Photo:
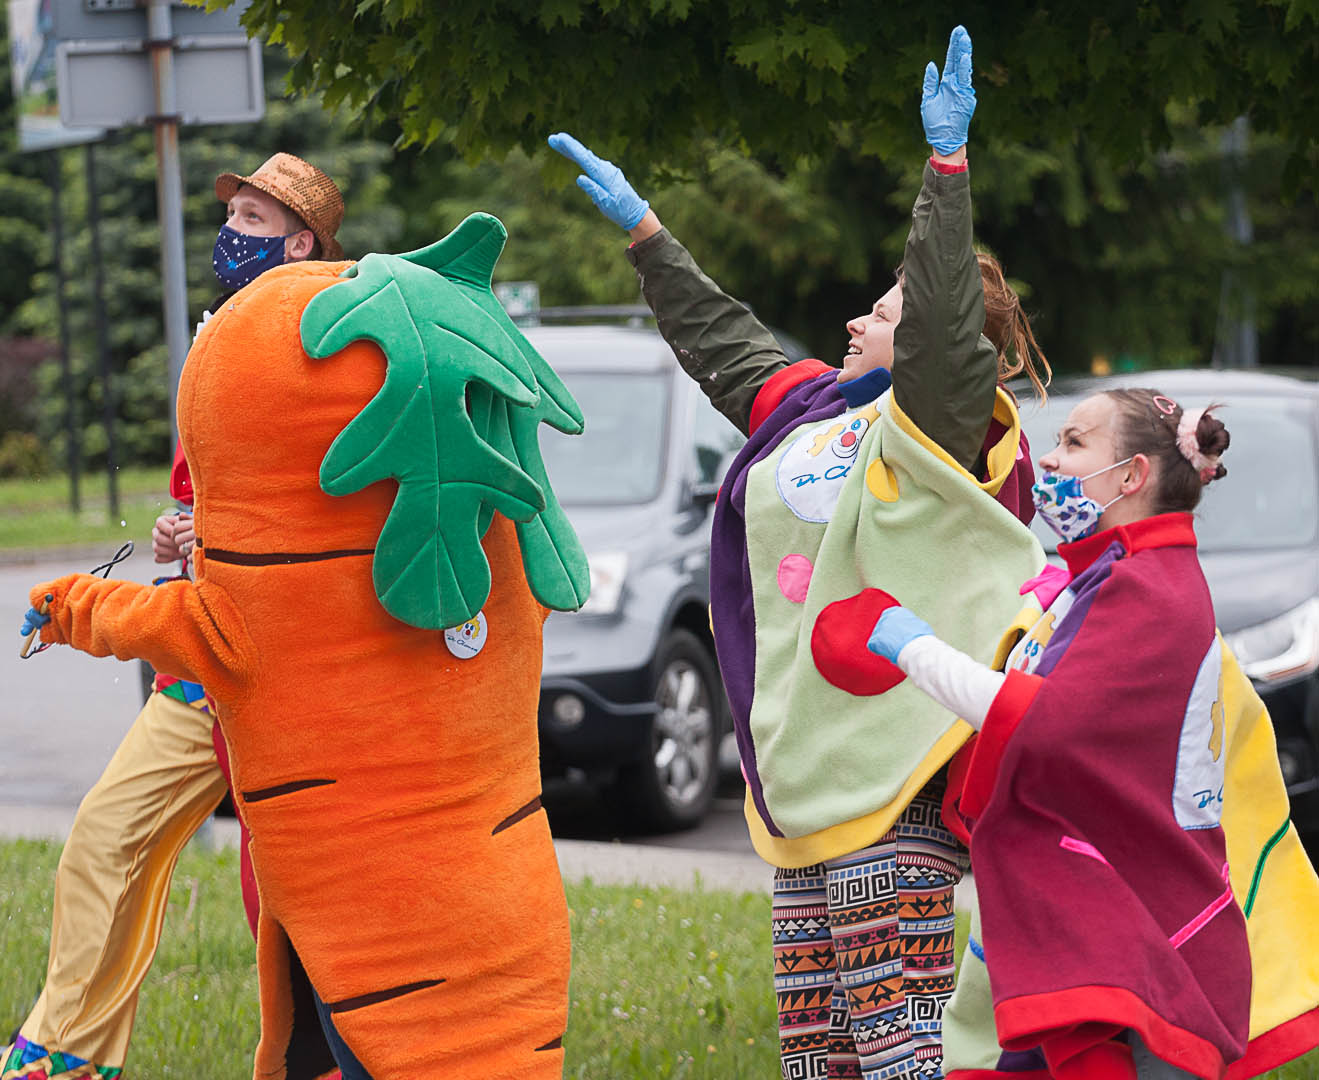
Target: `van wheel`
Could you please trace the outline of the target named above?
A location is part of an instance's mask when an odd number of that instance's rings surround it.
[[[691,632],[675,628],[662,641],[654,662],[653,699],[659,707],[651,723],[646,753],[641,762],[619,771],[614,792],[636,824],[649,831],[673,831],[693,827],[701,822],[710,808],[718,781],[718,754],[724,710],[723,691],[713,659],[704,644]]]

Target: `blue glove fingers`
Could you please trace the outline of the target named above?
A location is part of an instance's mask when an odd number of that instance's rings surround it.
[[[588,171],[599,162],[598,158],[578,140],[570,134],[565,132],[558,132],[549,136],[548,143],[555,150],[571,160],[581,168]]]
[[[608,189],[614,188],[618,181],[626,182],[621,171],[613,163],[600,158],[569,133],[557,133],[549,137],[549,145],[554,149],[577,164],[590,178]]]
[[[922,90],[922,106],[934,98],[938,90],[939,79],[938,70],[935,64],[932,60],[926,66]]]
[[[610,196],[608,191],[586,175],[579,175],[576,180],[577,186],[589,196],[597,207],[603,209],[603,204],[607,202]]]
[[[950,81],[957,70],[961,48],[961,36],[966,34],[965,28],[959,25],[951,31],[940,81]]]
[[[868,650],[893,663],[906,645],[917,638],[934,634],[931,627],[908,609],[898,606],[886,609],[880,616],[867,642]]]
[[[958,53],[955,71],[955,80],[961,90],[966,91],[971,89],[972,55],[972,45],[970,37],[964,27],[958,26],[953,32],[958,38]]]

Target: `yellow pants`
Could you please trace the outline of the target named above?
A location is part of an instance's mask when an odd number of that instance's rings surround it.
[[[136,1011],[139,987],[152,962],[161,933],[173,870],[182,848],[214,810],[227,789],[212,743],[212,716],[160,693],[152,693],[103,773],[81,803],[56,873],[50,954],[45,985],[33,1011],[22,1026],[21,1036],[54,1052],[68,1053],[105,1068],[123,1067]]]

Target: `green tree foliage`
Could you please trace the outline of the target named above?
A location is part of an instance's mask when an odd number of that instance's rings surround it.
[[[1243,297],[1254,295],[1262,364],[1312,364],[1319,332],[1314,306],[1319,297],[1319,207],[1311,190],[1288,194],[1284,173],[1291,149],[1276,133],[1252,136],[1248,153],[1239,158],[1224,149],[1222,129],[1200,127],[1189,110],[1170,109],[1168,122],[1174,138],[1168,149],[1116,168],[1079,136],[1043,150],[996,142],[976,156],[974,183],[978,239],[1002,258],[1009,275],[1028,286],[1027,308],[1037,315],[1041,341],[1063,370],[1089,368],[1092,358],[1105,356],[1119,366],[1154,367],[1210,364],[1222,322],[1240,315]],[[1227,201],[1231,184],[1239,184],[1253,224],[1253,242],[1241,246],[1228,234]]]
[[[284,47],[294,61],[291,85],[399,125],[404,142],[432,143],[451,130],[453,144],[469,158],[537,148],[550,130],[569,129],[591,145],[607,136],[623,151],[641,145],[654,163],[692,164],[705,136],[787,159],[844,146],[872,156],[919,151],[919,122],[912,106],[926,60],[942,58],[949,31],[960,20],[975,38],[977,83],[986,90],[976,121],[978,137],[1050,141],[1081,131],[1103,155],[1122,162],[1170,141],[1164,105],[1194,99],[1199,123],[1227,122],[1244,113],[1300,150],[1312,148],[1319,128],[1319,51],[1315,47],[1319,8],[1310,0],[1114,0],[1103,5],[1052,5],[996,0],[877,7],[867,0],[478,0],[255,0],[243,20],[248,29]]]
[[[1225,274],[1255,292],[1264,360],[1307,361],[1319,325],[1308,313],[1315,214],[1306,165],[1314,163],[1319,101],[1318,7],[1302,0],[1123,0],[1097,8],[985,3],[874,8],[874,4],[755,0],[491,0],[437,4],[417,0],[254,0],[245,24],[289,51],[291,87],[349,104],[364,123],[384,125],[405,146],[430,148],[395,165],[410,221],[450,225],[471,208],[489,209],[507,221],[513,240],[501,271],[540,280],[546,302],[636,299],[635,283],[618,253],[620,234],[597,218],[571,185],[571,166],[542,149],[548,131],[569,129],[626,170],[716,279],[831,357],[843,320],[867,307],[898,261],[923,149],[915,103],[924,62],[941,57],[950,27],[961,20],[974,34],[981,99],[973,132],[978,231],[1029,297],[1046,348],[1065,370],[1104,355],[1155,363],[1209,362],[1217,328],[1242,293],[1224,289]],[[1257,233],[1248,250],[1229,241],[1223,221],[1227,172],[1216,126],[1248,114],[1258,136],[1239,170]]]
[[[1034,320],[1041,343],[1059,370],[1086,370],[1097,356],[1154,367],[1210,363],[1220,318],[1232,310],[1233,295],[1222,295],[1225,273],[1254,291],[1263,363],[1310,363],[1319,332],[1314,302],[1319,299],[1319,208],[1308,189],[1287,197],[1283,175],[1289,149],[1279,135],[1254,135],[1244,161],[1235,162],[1223,149],[1220,129],[1203,129],[1186,109],[1169,113],[1170,149],[1117,167],[1078,136],[1039,147],[994,138],[972,147],[977,240],[1001,258]],[[657,176],[641,193],[711,275],[770,321],[803,339],[825,360],[838,360],[845,347],[844,321],[866,310],[888,286],[899,262],[925,157],[916,151],[895,167],[839,149],[822,160],[800,159],[786,169],[707,142],[699,168]],[[500,278],[537,280],[544,304],[637,303],[637,277],[622,256],[628,237],[601,216],[570,180],[546,181],[533,158],[514,150],[502,161],[468,166],[450,144],[439,143],[422,153],[414,148],[396,157],[394,190],[405,212],[407,244],[419,246],[450,228],[474,207],[494,213],[507,224],[511,240],[499,268]],[[1237,172],[1254,224],[1254,242],[1246,249],[1230,241],[1225,224],[1227,183]],[[644,153],[618,154],[608,141],[595,147],[634,176],[647,172]]]
[[[38,409],[34,374],[42,360],[52,352],[50,344],[21,337],[14,314],[33,293],[33,280],[47,254],[49,243],[45,227],[49,214],[49,197],[43,175],[43,162],[17,154],[16,114],[11,89],[8,48],[0,50],[0,256],[0,475],[34,475],[46,467],[43,450],[33,434]]]
[[[46,251],[47,243],[44,226],[48,218],[49,206],[42,161],[17,154],[17,123],[12,94],[8,47],[0,50],[0,250],[4,256],[0,261],[0,336],[13,332],[12,316],[17,307],[31,295],[32,279]]]

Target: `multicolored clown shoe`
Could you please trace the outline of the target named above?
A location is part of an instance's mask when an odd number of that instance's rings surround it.
[[[66,642],[92,654],[136,658],[206,686],[216,700],[261,893],[258,956],[262,1025],[255,1075],[283,1080],[307,1044],[295,1035],[309,1015],[303,968],[353,1053],[373,1076],[559,1077],[566,1019],[569,940],[566,904],[540,795],[536,723],[543,620],[550,609],[577,609],[587,596],[587,561],[547,481],[536,440],[542,421],[568,434],[581,431],[582,417],[564,386],[503,313],[489,286],[506,234],[497,219],[476,213],[438,244],[403,256],[369,255],[356,264],[300,263],[271,269],[235,296],[202,330],[189,355],[179,392],[180,433],[195,484],[195,579],[149,587],[76,575],[38,586],[33,596],[53,595],[43,640]]]
[[[0,1058],[0,1076],[8,1080],[19,1078],[26,1080],[71,1080],[85,1078],[89,1080],[120,1080],[122,1069],[99,1067],[77,1056],[65,1053],[47,1051],[44,1047],[19,1036],[11,1046],[4,1048],[4,1056]]]

